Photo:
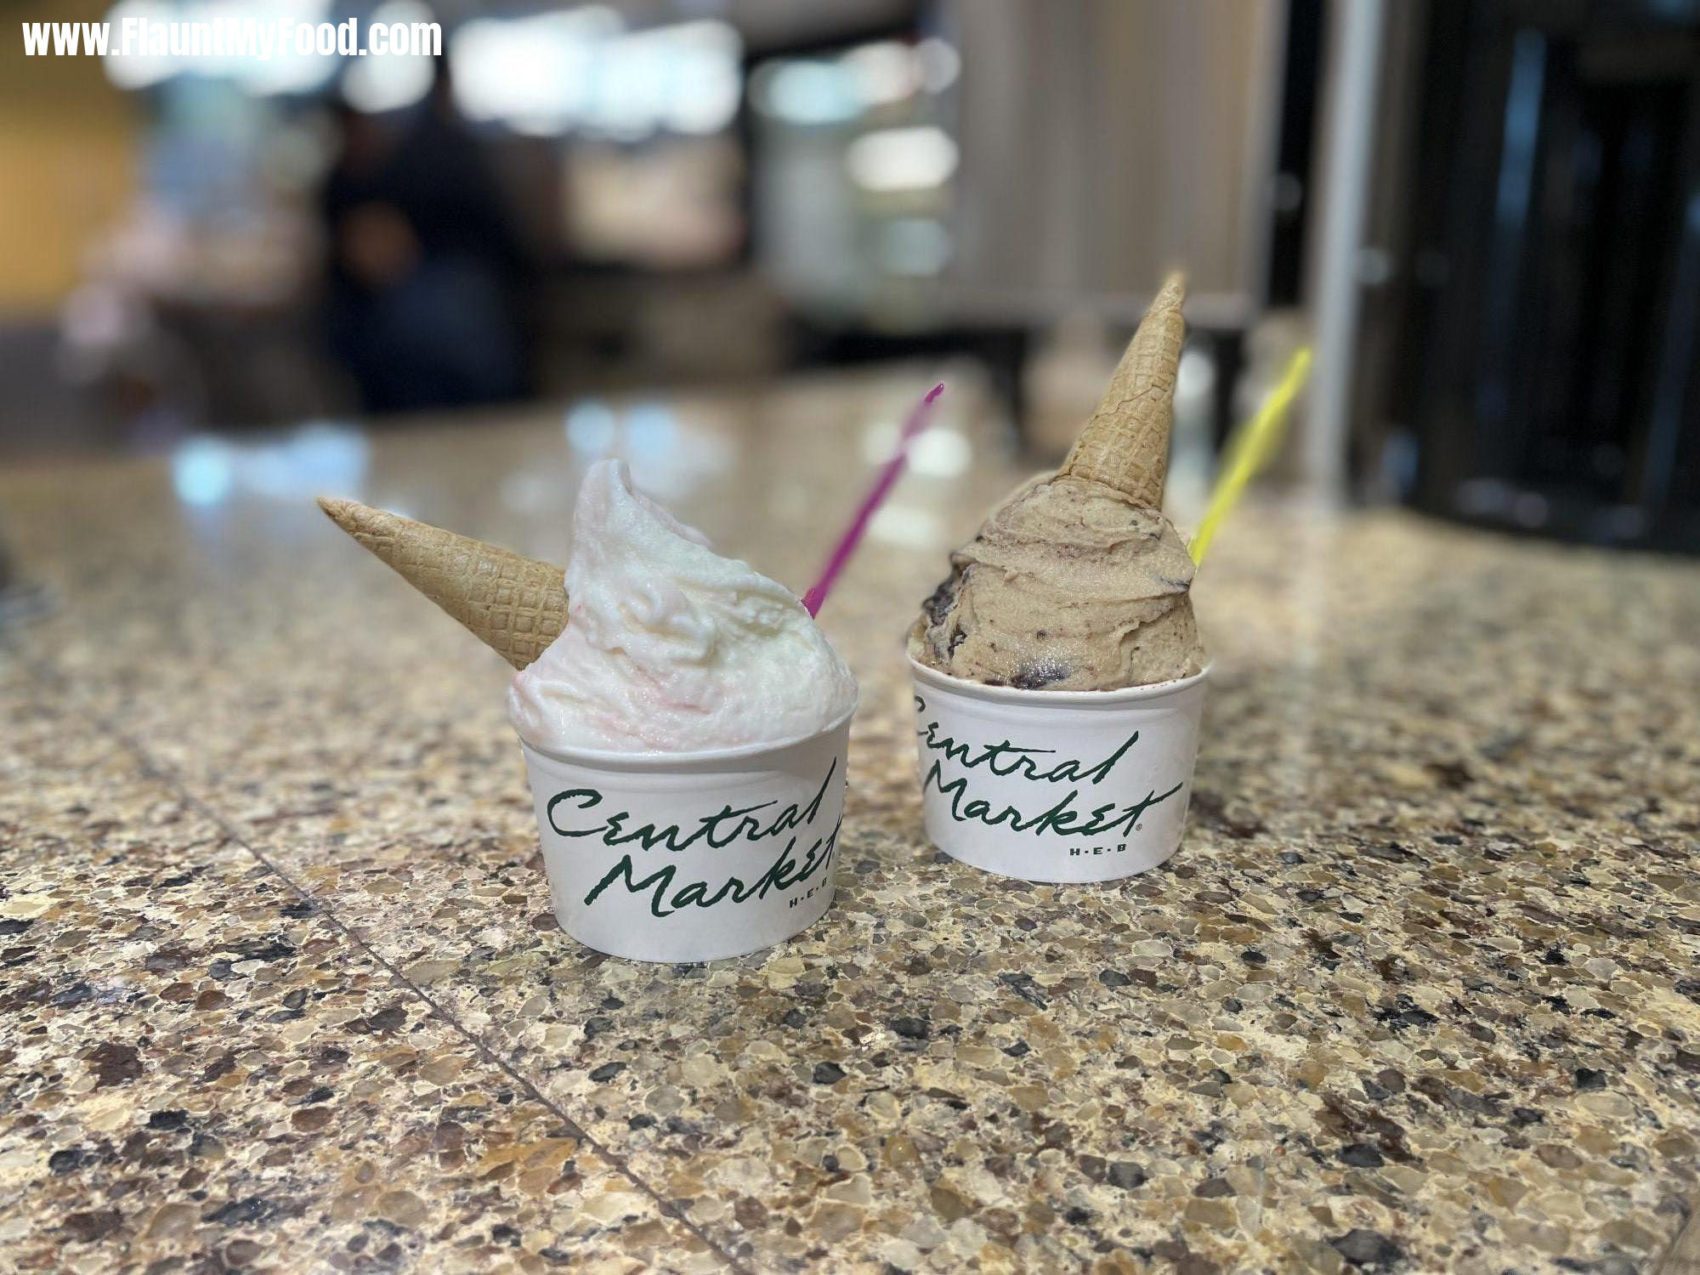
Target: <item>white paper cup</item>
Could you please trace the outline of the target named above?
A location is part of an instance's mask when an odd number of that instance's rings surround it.
[[[1130,876],[1164,863],[1179,847],[1191,790],[1207,670],[1185,679],[1109,692],[1040,691],[988,686],[945,675],[912,660],[925,829],[932,842],[950,856],[990,872],[1040,882],[1100,882]]]
[[[546,753],[522,741],[555,915],[566,933],[594,950],[629,959],[664,962],[696,962],[741,955],[774,945],[802,931],[825,913],[833,898],[852,712],[816,735],[784,744],[666,755],[579,750]]]

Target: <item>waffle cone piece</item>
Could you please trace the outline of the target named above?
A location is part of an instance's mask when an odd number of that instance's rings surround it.
[[[317,503],[337,525],[519,670],[533,662],[566,627],[567,606],[562,569],[462,535],[349,500],[321,497]]]
[[[1169,275],[1145,315],[1117,367],[1099,405],[1080,434],[1059,472],[1064,475],[1095,480],[1124,493],[1140,506],[1160,508],[1165,481],[1173,414],[1173,399],[1185,326],[1180,310],[1185,296],[1185,276],[1177,271]]]

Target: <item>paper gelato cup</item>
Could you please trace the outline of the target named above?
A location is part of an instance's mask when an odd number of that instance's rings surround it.
[[[635,754],[590,750],[542,751],[522,741],[555,915],[566,933],[596,951],[639,961],[696,962],[746,954],[784,941],[822,917],[833,899],[852,710],[822,732],[793,742],[679,754]]]
[[[1190,797],[1207,671],[1179,680],[1109,692],[1036,691],[987,686],[943,674],[911,659],[925,828],[933,844],[958,860],[1001,875],[1042,882],[1101,882],[1129,876],[1162,864],[1178,849]]]

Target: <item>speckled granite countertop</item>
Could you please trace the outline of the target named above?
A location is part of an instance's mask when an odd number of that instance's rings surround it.
[[[58,588],[60,612],[0,646],[0,1267],[25,1270],[584,1269],[1651,1270],[1684,1225],[1700,1187],[1700,566],[1488,539],[1396,515],[1250,510],[1220,541],[1195,596],[1216,668],[1187,842],[1165,868],[1113,887],[1041,887],[988,877],[938,856],[921,838],[899,632],[954,542],[1017,472],[990,448],[937,444],[830,605],[825,624],[863,680],[836,908],[801,939],[767,954],[695,968],[628,965],[577,948],[550,918],[521,762],[502,714],[503,666],[329,527],[307,498],[328,486],[542,556],[565,555],[565,501],[607,420],[543,414],[484,427],[432,427],[365,439],[319,429],[267,447],[194,446],[163,462],[12,467],[0,480],[0,515],[21,559]],[[800,381],[763,394],[682,397],[620,413],[614,438],[642,482],[730,549],[801,585],[856,494],[840,458],[898,416],[920,378]],[[982,403],[958,393],[944,426],[977,437]]]

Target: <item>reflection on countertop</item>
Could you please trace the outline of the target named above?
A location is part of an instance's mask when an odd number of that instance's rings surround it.
[[[944,401],[940,431],[822,616],[863,683],[836,905],[821,924],[780,950],[703,967],[647,967],[589,954],[551,920],[520,759],[502,713],[503,665],[325,523],[308,497],[326,487],[560,561],[571,492],[590,458],[626,454],[639,480],[724,547],[799,588],[806,583],[924,375],[797,379],[763,391],[628,400],[377,435],[325,424],[257,449],[204,439],[168,461],[38,465],[0,475],[0,512],[19,559],[58,590],[58,614],[0,642],[4,1080],[0,1082],[0,1238],[18,1268],[327,1267],[670,1269],[1344,1269],[1638,1269],[1671,1245],[1700,1189],[1700,875],[1700,566],[1484,538],[1395,513],[1334,515],[1276,503],[1249,510],[1221,536],[1195,594],[1216,666],[1187,842],[1164,869],[1109,887],[1050,887],[992,878],[942,858],[922,840],[900,633],[955,542],[1018,474],[973,383]]]

